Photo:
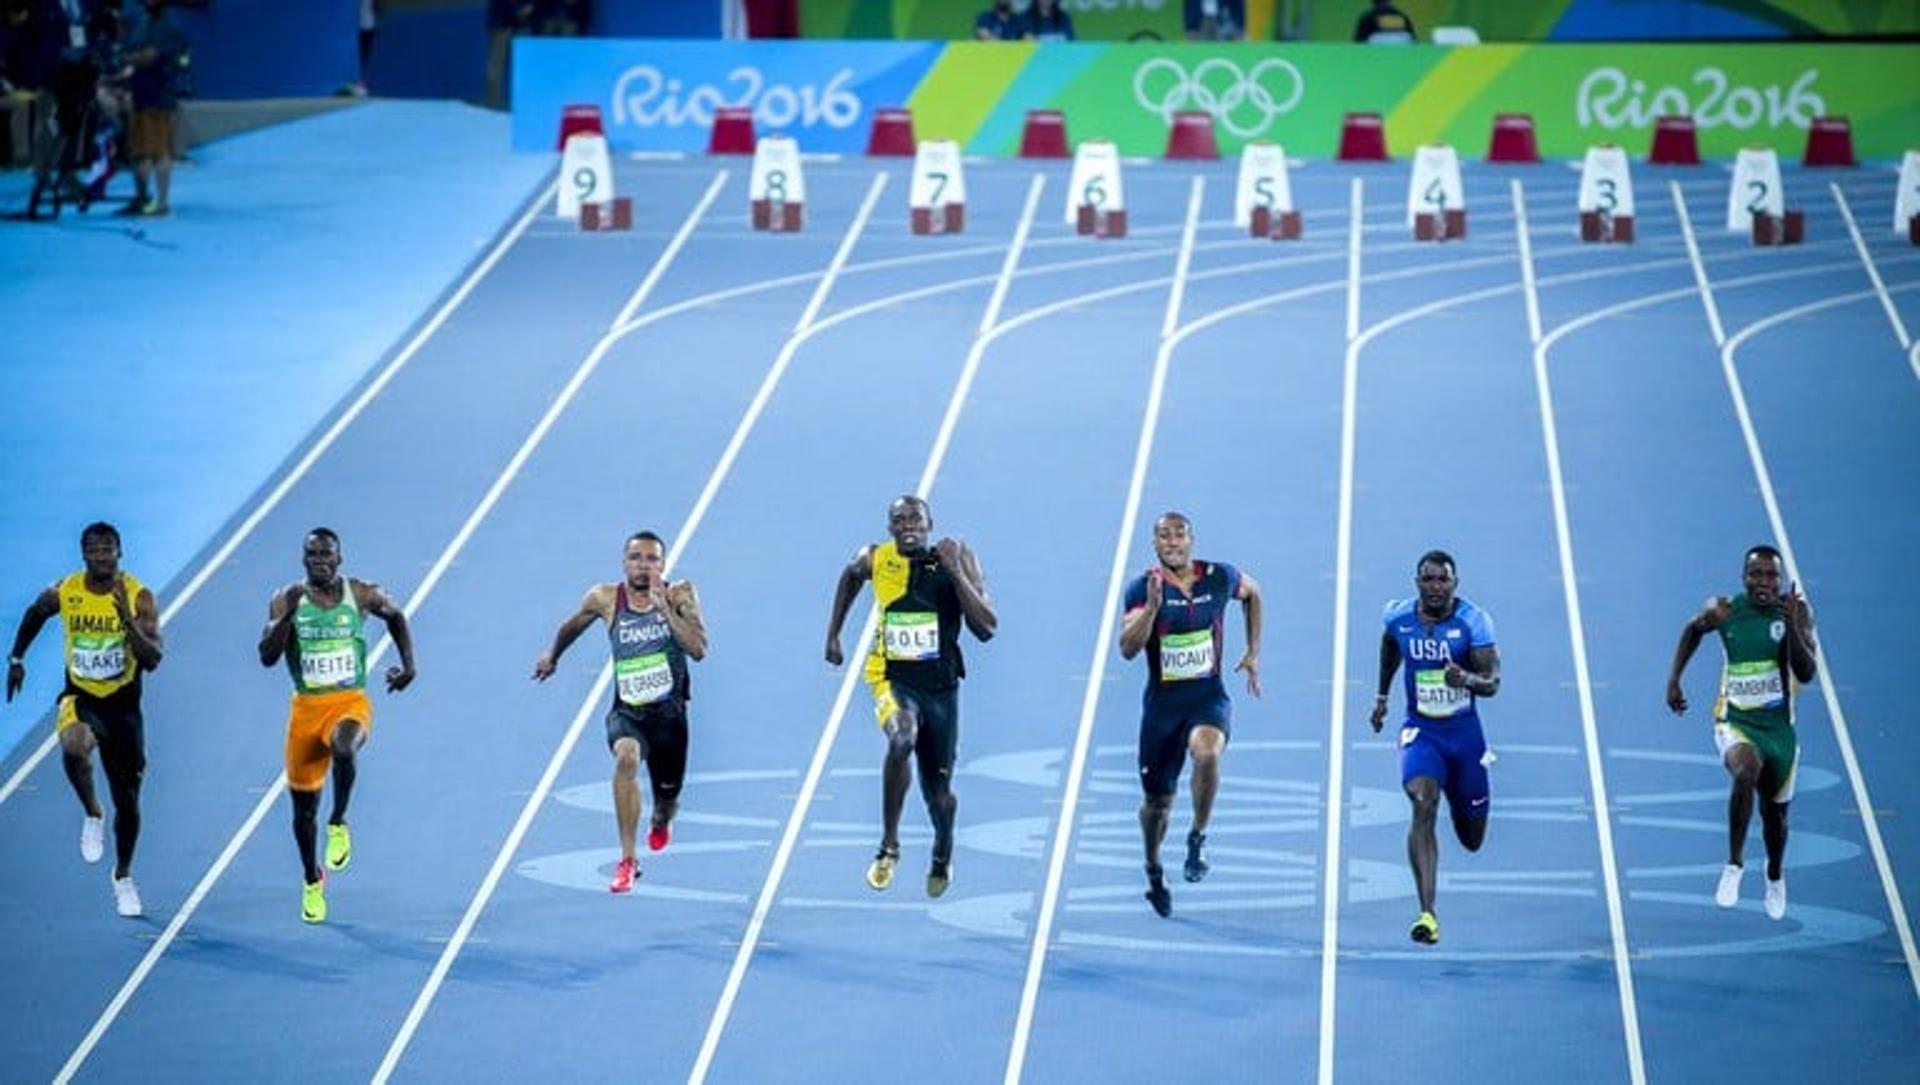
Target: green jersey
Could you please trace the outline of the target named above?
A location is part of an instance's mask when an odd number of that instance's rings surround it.
[[[1793,723],[1788,670],[1786,665],[1787,633],[1785,614],[1779,607],[1758,608],[1743,593],[1730,599],[1727,617],[1718,628],[1725,658],[1715,719],[1745,728],[1772,730],[1791,727]]]
[[[334,607],[320,607],[308,594],[303,596],[295,611],[293,643],[285,657],[297,692],[304,695],[331,693],[364,688],[366,684],[366,652],[362,618],[350,582],[342,576],[342,599]]]

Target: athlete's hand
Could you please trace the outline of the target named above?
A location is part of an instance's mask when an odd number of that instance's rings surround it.
[[[112,596],[112,600],[117,616],[124,625],[131,625],[133,621],[133,615],[132,608],[127,595],[124,577],[124,573],[116,574]]]
[[[388,693],[398,692],[408,687],[416,677],[416,673],[411,666],[397,665],[388,668],[385,675]]]
[[[1248,691],[1255,697],[1261,696],[1262,692],[1259,676],[1259,666],[1257,658],[1253,653],[1246,653],[1234,669],[1237,672],[1245,672]]]
[[[1468,673],[1456,662],[1449,661],[1445,669],[1444,678],[1445,684],[1451,688],[1464,688],[1467,683]]]
[[[650,579],[647,591],[647,602],[664,616],[671,609],[673,600],[667,584],[662,578],[656,577]]]
[[[1666,699],[1669,708],[1675,715],[1684,715],[1688,707],[1688,703],[1679,681],[1670,679],[1667,686]]]
[[[827,640],[825,647],[825,659],[831,666],[838,667],[844,663],[844,658],[838,636],[830,636]]]
[[[295,582],[284,592],[283,597],[284,612],[291,615],[297,608],[306,595],[306,590],[304,582]]]
[[[1146,588],[1146,608],[1149,614],[1156,615],[1161,608],[1164,597],[1164,582],[1160,570],[1154,569],[1148,573]]]
[[[942,567],[951,574],[959,575],[962,569],[963,547],[959,542],[949,537],[942,537],[935,545],[935,554]]]
[[[1378,734],[1382,729],[1387,716],[1389,700],[1386,696],[1376,696],[1370,718],[1371,729]]]
[[[532,677],[537,681],[545,681],[556,671],[557,662],[551,649],[541,652],[534,666]]]
[[[15,662],[10,662],[8,668],[5,689],[5,700],[10,703],[23,685],[26,671],[23,664]]]
[[[1809,633],[1813,625],[1810,609],[1804,596],[1799,593],[1797,587],[1790,587],[1782,601],[1786,617],[1793,628],[1803,636]]]

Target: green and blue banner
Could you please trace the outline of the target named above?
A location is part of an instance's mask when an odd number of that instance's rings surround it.
[[[1724,157],[1757,142],[1797,156],[1815,116],[1848,116],[1859,155],[1889,159],[1920,140],[1920,48],[1908,45],[1487,45],[1460,49],[1319,44],[800,42],[708,42],[534,38],[515,47],[514,144],[520,150],[553,150],[562,105],[598,103],[614,148],[702,151],[718,106],[753,109],[757,131],[790,133],[807,152],[863,150],[875,108],[907,106],[921,138],[954,138],[971,154],[1014,154],[1029,109],[1064,110],[1071,138],[1105,137],[1129,155],[1161,154],[1175,113],[1196,110],[1211,114],[1224,153],[1256,138],[1276,141],[1305,157],[1334,154],[1344,113],[1377,111],[1385,120],[1390,153],[1404,156],[1423,143],[1442,139],[1472,156],[1483,151],[1496,113],[1532,114],[1543,155],[1574,158],[1595,142],[1614,142],[1640,154],[1659,115],[1692,115],[1704,154]]]

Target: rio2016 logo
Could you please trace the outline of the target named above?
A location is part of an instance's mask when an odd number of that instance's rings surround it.
[[[1137,103],[1170,125],[1176,112],[1190,109],[1208,112],[1230,132],[1244,139],[1264,134],[1278,117],[1296,108],[1304,95],[1304,78],[1297,67],[1283,58],[1269,57],[1244,70],[1231,60],[1217,56],[1201,62],[1190,72],[1176,60],[1161,55],[1145,62],[1134,72],[1133,87]]]
[[[1603,67],[1588,74],[1577,87],[1577,122],[1583,127],[1646,128],[1662,115],[1690,115],[1701,129],[1723,126],[1739,129],[1788,125],[1804,129],[1827,111],[1823,98],[1811,89],[1820,73],[1809,68],[1786,89],[1777,84],[1760,89],[1749,86],[1733,86],[1725,71],[1707,66],[1692,73],[1691,88],[1670,85],[1651,90],[1644,80],[1633,78],[1617,67]]]
[[[751,107],[756,123],[775,128],[824,125],[836,128],[852,127],[862,115],[862,100],[846,86],[855,78],[852,69],[842,68],[823,86],[771,83],[758,68],[745,64],[728,72],[723,87],[708,83],[689,86],[684,79],[668,76],[656,66],[643,64],[628,69],[616,83],[611,97],[614,124],[648,127],[711,126],[718,107]]]

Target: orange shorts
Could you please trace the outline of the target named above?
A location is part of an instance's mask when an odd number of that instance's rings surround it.
[[[301,791],[317,791],[323,787],[332,761],[332,740],[336,729],[341,722],[352,721],[360,723],[364,735],[370,735],[373,705],[363,689],[338,692],[308,695],[296,694],[292,697],[286,747],[285,770],[289,788]]]

